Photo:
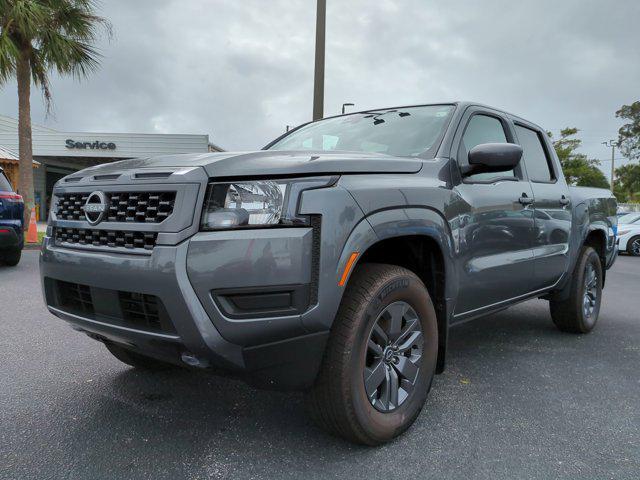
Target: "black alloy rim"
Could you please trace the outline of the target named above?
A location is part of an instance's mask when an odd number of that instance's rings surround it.
[[[583,308],[583,314],[586,319],[592,319],[597,305],[598,295],[598,279],[596,270],[593,264],[590,261],[585,268],[584,283]]]
[[[406,401],[414,390],[422,360],[424,341],[420,320],[414,309],[407,303],[403,301],[398,301],[387,306],[378,316],[371,329],[368,339],[363,376],[366,394],[372,406],[382,412],[389,412],[394,410]]]

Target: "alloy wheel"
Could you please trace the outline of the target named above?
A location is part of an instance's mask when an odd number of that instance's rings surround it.
[[[422,358],[424,342],[420,319],[413,308],[407,303],[403,301],[398,301],[387,306],[379,315],[373,325],[368,339],[363,377],[366,393],[371,404],[378,410],[382,412],[389,412],[397,408],[404,403],[411,394],[417,381]]]
[[[596,308],[598,296],[598,282],[597,273],[592,263],[587,263],[585,270],[584,281],[583,310],[585,319],[591,319]]]
[[[640,256],[640,238],[638,238],[634,240],[631,245],[631,250],[634,256]]]

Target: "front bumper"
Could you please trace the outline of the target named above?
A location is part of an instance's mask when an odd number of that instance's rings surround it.
[[[238,375],[261,387],[298,390],[310,387],[317,374],[328,335],[328,331],[310,331],[303,326],[302,314],[314,308],[312,302],[292,302],[291,307],[262,312],[258,309],[235,315],[225,311],[220,300],[229,292],[241,295],[242,302],[230,298],[242,307],[254,305],[246,300],[265,291],[278,291],[278,295],[268,297],[269,301],[286,299],[286,292],[294,292],[290,298],[307,292],[313,276],[310,259],[313,236],[311,229],[257,230],[250,236],[236,232],[200,233],[176,246],[156,246],[150,256],[80,250],[55,246],[45,237],[40,262],[45,300],[50,312],[98,340],[120,344],[146,355],[175,364],[187,364]],[[157,297],[174,328],[164,331],[147,329],[116,321],[118,295],[121,291]],[[82,311],[70,308],[60,300],[57,281],[84,286],[94,302],[103,304]]]

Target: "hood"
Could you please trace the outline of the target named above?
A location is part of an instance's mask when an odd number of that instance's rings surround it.
[[[423,160],[372,153],[334,151],[330,152],[300,151],[258,151],[256,152],[233,152],[172,155],[132,159],[91,167],[82,171],[88,173],[98,173],[102,174],[130,169],[148,168],[203,167],[210,177],[218,177],[292,175],[308,175],[340,173],[414,173],[420,171]]]

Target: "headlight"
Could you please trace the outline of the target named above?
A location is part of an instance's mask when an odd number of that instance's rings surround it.
[[[625,235],[631,231],[629,230],[620,230],[622,231],[618,231],[617,234],[618,236],[622,236]]]
[[[285,180],[263,180],[214,183],[209,184],[202,215],[201,225],[203,230],[209,230],[287,225],[308,225],[308,217],[298,215],[297,208],[300,193],[304,190],[328,186],[335,182],[335,177],[318,177],[307,179]]]

